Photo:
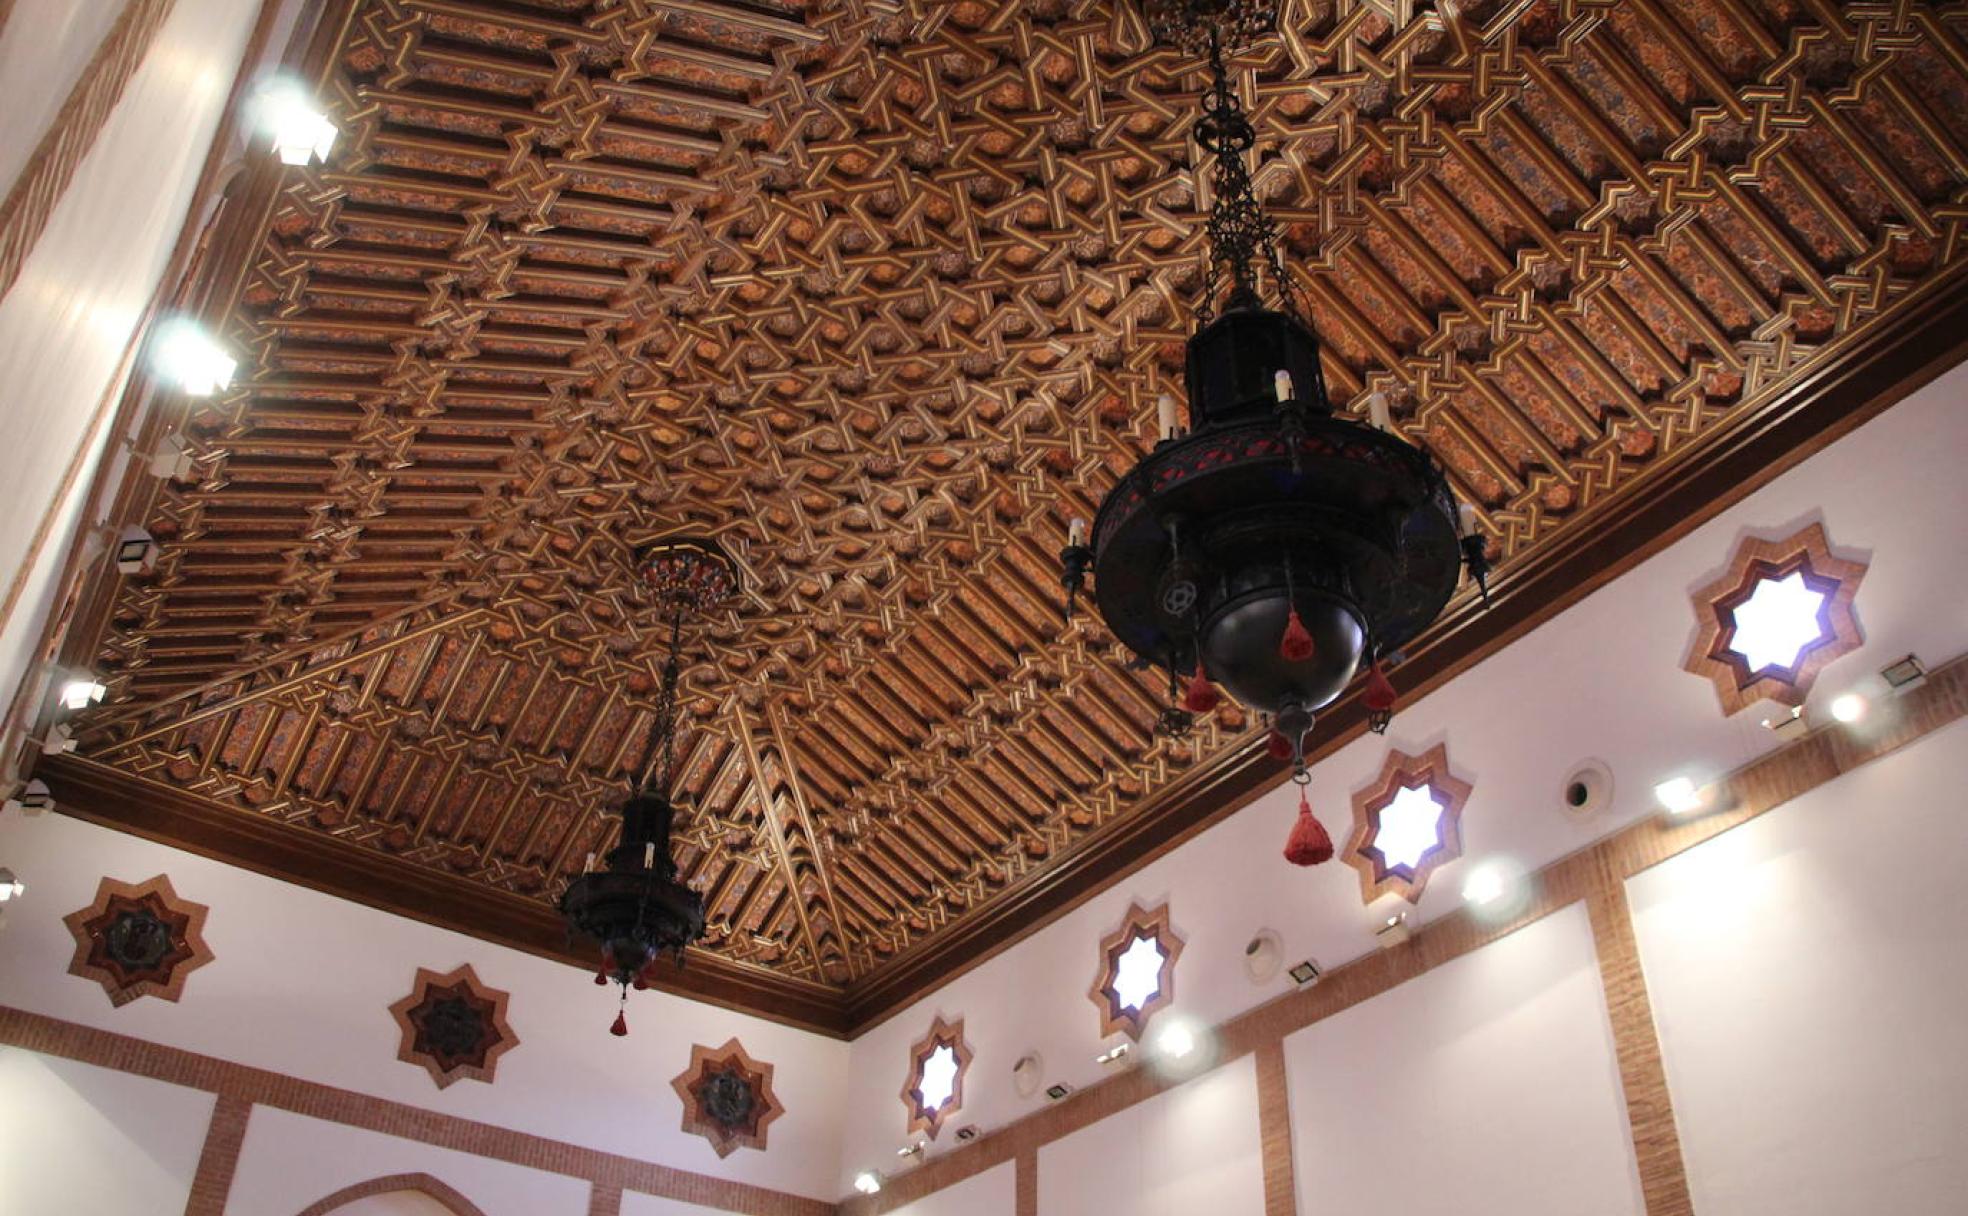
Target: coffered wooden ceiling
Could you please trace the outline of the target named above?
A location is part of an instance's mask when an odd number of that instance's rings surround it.
[[[839,1032],[872,1018],[1275,775],[1234,712],[1176,744],[1150,736],[1161,695],[1087,618],[1063,628],[1053,554],[1148,440],[1156,393],[1176,382],[1199,276],[1195,64],[1148,42],[1125,1],[362,0],[329,9],[313,53],[342,140],[328,166],[259,169],[237,188],[205,261],[211,316],[243,361],[235,389],[210,403],[162,405],[192,441],[191,478],[132,482],[125,500],[165,546],[155,574],[102,585],[75,649],[113,688],[73,756],[43,767],[67,802],[93,815],[536,950],[563,948],[549,903],[588,851],[604,847],[639,748],[659,653],[636,619],[626,547],[676,529],[716,534],[745,567],[746,593],[690,651],[680,865],[708,901],[710,933],[679,987]],[[1968,8],[1762,0],[1416,4],[1294,0],[1280,38],[1236,60],[1260,133],[1259,188],[1282,223],[1346,408],[1387,392],[1400,430],[1441,457],[1501,561],[1497,607],[1485,618],[1462,599],[1396,675],[1409,691],[1447,675],[1780,463],[1883,403],[1959,341],[1968,192]],[[1358,722],[1348,701],[1325,724],[1330,739]]]

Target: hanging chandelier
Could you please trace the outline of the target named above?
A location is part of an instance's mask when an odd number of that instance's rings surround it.
[[[590,853],[582,874],[570,881],[558,905],[571,931],[600,945],[600,964],[594,983],[620,985],[622,1003],[610,1032],[627,1034],[625,1010],[628,991],[649,987],[658,961],[666,951],[681,965],[684,949],[705,932],[702,896],[678,880],[669,841],[676,810],[672,799],[676,777],[676,723],[682,627],[727,598],[737,585],[735,565],[713,540],[678,537],[646,546],[636,554],[637,570],[659,626],[667,628],[667,653],[639,780],[621,808],[622,827],[616,843],[599,861]]]
[[[1211,86],[1202,94],[1195,138],[1214,158],[1203,293],[1186,356],[1187,420],[1168,394],[1158,402],[1158,442],[1104,498],[1091,531],[1075,519],[1061,555],[1069,616],[1090,572],[1096,609],[1142,667],[1160,667],[1168,675],[1169,701],[1157,727],[1179,738],[1220,702],[1219,687],[1272,723],[1268,746],[1302,788],[1309,780],[1305,747],[1315,716],[1365,671],[1364,701],[1373,730],[1385,731],[1396,701],[1385,667],[1400,648],[1441,614],[1466,567],[1486,593],[1487,560],[1433,456],[1392,433],[1378,407],[1373,425],[1336,414],[1324,381],[1319,344],[1281,259],[1276,228],[1256,195],[1245,159],[1257,135],[1232,86],[1223,54],[1275,29],[1277,0],[1145,0],[1156,39],[1207,59]],[[1300,865],[1323,861],[1333,850],[1301,792],[1301,815],[1285,854]]]

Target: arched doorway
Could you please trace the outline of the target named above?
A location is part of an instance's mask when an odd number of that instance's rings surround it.
[[[449,1185],[426,1173],[416,1172],[381,1177],[340,1189],[305,1208],[298,1216],[390,1216],[486,1216],[481,1210]]]

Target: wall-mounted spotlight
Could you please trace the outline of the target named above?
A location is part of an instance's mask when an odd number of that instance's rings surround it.
[[[872,1195],[877,1193],[882,1189],[883,1179],[879,1172],[871,1170],[863,1170],[854,1177],[853,1186],[858,1193],[866,1195]]]
[[[306,89],[295,80],[277,78],[262,85],[256,92],[251,104],[254,124],[261,134],[268,138],[282,163],[291,166],[305,165],[312,159],[326,161],[337,139],[338,129],[316,105]]]
[[[1848,724],[1856,722],[1864,716],[1868,708],[1868,703],[1865,697],[1857,693],[1846,693],[1835,698],[1830,705],[1831,716],[1839,722]]]
[[[148,531],[137,525],[123,528],[117,539],[114,560],[115,566],[120,574],[129,575],[149,574],[154,568],[161,549]]]
[[[18,811],[29,817],[38,817],[53,808],[54,802],[49,787],[40,779],[30,779],[19,786],[0,808],[5,811]]]
[[[208,397],[229,386],[238,364],[197,322],[178,316],[160,323],[153,339],[152,356],[154,367],[161,378],[175,385],[188,396]]]
[[[1389,948],[1405,942],[1411,937],[1411,931],[1408,913],[1403,911],[1387,916],[1375,929],[1376,938],[1381,948]]]
[[[1704,790],[1689,777],[1679,776],[1661,782],[1654,787],[1654,794],[1659,803],[1668,813],[1676,815],[1687,815],[1702,809],[1707,800]]]
[[[26,889],[24,883],[19,880],[11,869],[4,867],[0,867],[0,904],[24,895]]]
[[[71,679],[62,686],[59,696],[61,706],[72,711],[79,711],[102,701],[107,691],[105,686],[91,677]]]
[[[1129,1053],[1132,1046],[1126,1042],[1121,1042],[1101,1053],[1095,1057],[1095,1062],[1103,1066],[1117,1063],[1123,1060]]]

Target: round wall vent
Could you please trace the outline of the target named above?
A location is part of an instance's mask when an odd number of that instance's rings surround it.
[[[1262,984],[1274,978],[1279,972],[1283,957],[1282,941],[1275,931],[1266,929],[1260,931],[1252,937],[1245,947],[1243,963],[1247,976],[1253,983]]]
[[[1043,1078],[1043,1061],[1037,1052],[1023,1055],[1013,1066],[1012,1073],[1015,1091],[1020,1098],[1029,1098],[1039,1094]]]
[[[1594,814],[1609,804],[1613,793],[1613,778],[1610,770],[1602,760],[1587,760],[1565,778],[1560,791],[1562,808],[1568,816],[1581,818]]]

